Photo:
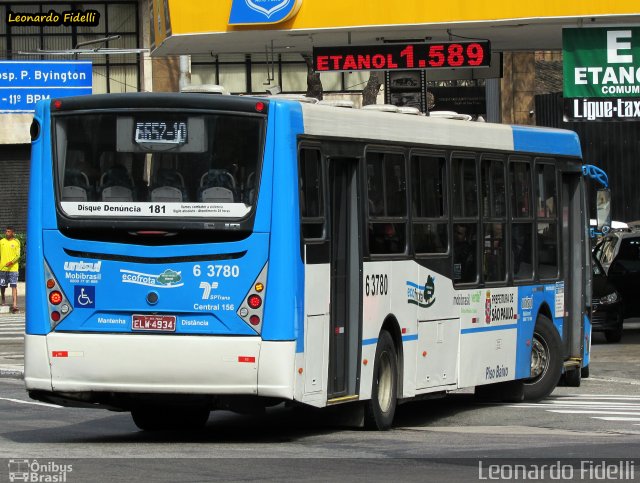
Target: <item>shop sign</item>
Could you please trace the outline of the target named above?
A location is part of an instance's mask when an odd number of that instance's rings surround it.
[[[267,24],[273,24],[283,22],[294,16],[300,8],[303,0],[233,0],[228,25],[244,25]]]
[[[463,42],[452,42],[405,44],[401,43],[364,46],[353,45],[336,47],[313,47],[313,58],[314,70],[318,72],[341,71],[386,70],[397,70],[488,67],[491,62],[491,51],[489,41],[467,41]]]
[[[611,27],[609,28],[571,28],[563,29],[563,45],[564,105],[565,121],[640,121],[640,27]]]

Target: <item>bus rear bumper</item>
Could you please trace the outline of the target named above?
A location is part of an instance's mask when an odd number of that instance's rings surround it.
[[[295,341],[263,341],[257,337],[178,336],[174,335],[54,333],[45,336],[25,335],[25,383],[27,390],[68,393],[89,392],[230,395],[253,395],[293,399]]]

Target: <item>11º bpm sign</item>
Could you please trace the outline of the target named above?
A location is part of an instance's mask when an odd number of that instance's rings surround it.
[[[318,72],[341,71],[381,70],[401,70],[447,68],[464,68],[489,67],[491,58],[490,41],[478,41],[402,44],[384,44],[368,46],[314,47],[313,52],[314,70]]]

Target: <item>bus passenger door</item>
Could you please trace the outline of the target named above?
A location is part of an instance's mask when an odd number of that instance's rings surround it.
[[[581,285],[585,263],[583,259],[584,254],[583,245],[584,230],[581,219],[583,197],[580,187],[581,173],[562,173],[561,209],[562,271],[564,282],[564,313],[563,336],[565,355],[574,358],[580,358],[582,354],[582,308],[584,300]]]
[[[357,394],[358,370],[361,309],[361,244],[358,183],[358,158],[329,158],[328,170],[329,231],[330,249],[330,315],[328,399],[348,398]]]

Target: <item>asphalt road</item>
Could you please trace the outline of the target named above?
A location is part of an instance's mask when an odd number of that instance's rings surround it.
[[[0,378],[0,482],[10,476],[10,470],[36,464],[56,469],[69,464],[72,470],[65,473],[66,481],[326,481],[338,479],[350,481],[477,481],[490,478],[490,468],[498,468],[498,475],[509,476],[515,462],[530,465],[560,464],[571,481],[599,481],[598,468],[625,468],[624,478],[604,478],[640,482],[640,458],[640,434],[640,328],[627,329],[621,344],[606,344],[600,334],[594,336],[591,376],[578,388],[558,387],[551,397],[538,404],[479,404],[470,393],[455,393],[443,399],[415,402],[399,406],[394,430],[381,433],[335,426],[325,412],[276,407],[264,414],[251,416],[220,412],[212,413],[205,431],[146,433],[137,430],[128,413],[114,413],[101,410],[60,408],[29,400],[19,379]],[[609,466],[598,467],[605,458]],[[549,473],[542,481],[550,481]]]

